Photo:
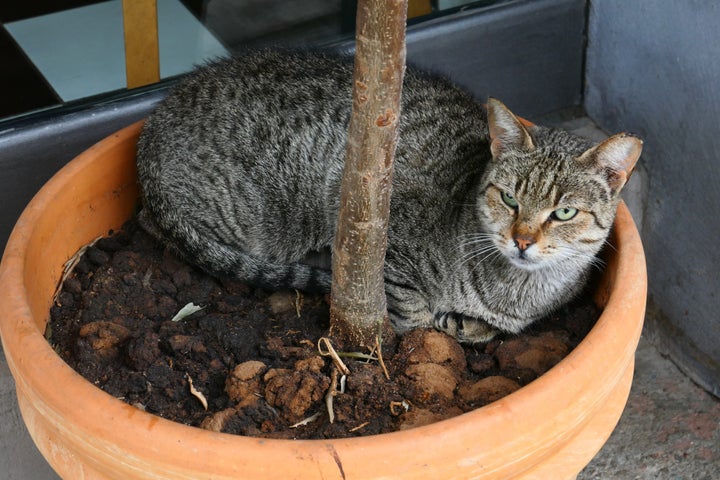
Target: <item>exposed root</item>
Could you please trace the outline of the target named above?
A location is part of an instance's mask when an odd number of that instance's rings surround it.
[[[400,401],[390,401],[390,411],[393,416],[397,416],[410,410],[411,404],[405,400]],[[400,407],[403,410],[399,410]]]
[[[333,401],[335,396],[338,392],[337,388],[338,378],[338,371],[337,367],[332,369],[331,383],[330,387],[327,392],[325,398],[326,405],[328,413],[329,421],[331,424],[334,423],[335,416],[333,406]]]
[[[300,291],[299,290],[295,290],[296,294],[295,305],[296,314],[299,319],[301,316],[301,312],[304,301],[304,297]]]
[[[294,424],[289,427],[290,428],[297,428],[301,426],[304,426],[316,420],[320,417],[320,412],[317,413]]]
[[[321,356],[330,356],[338,370],[345,375],[349,375],[350,371],[333,347],[330,341],[327,337],[323,337],[318,340],[318,350]],[[324,343],[326,350],[323,350],[322,346]]]
[[[186,373],[185,376],[189,385],[190,393],[198,399],[201,403],[206,411],[208,410],[208,402],[205,396],[202,392],[198,390],[194,387],[192,379],[189,374]]]
[[[349,430],[349,432],[355,432],[360,430],[368,425],[369,425],[370,422],[365,422]]]
[[[379,363],[382,368],[387,380],[391,379],[387,368],[384,362],[382,355],[382,349],[381,338],[378,334],[376,337],[376,343],[375,347],[377,351],[377,358]]]

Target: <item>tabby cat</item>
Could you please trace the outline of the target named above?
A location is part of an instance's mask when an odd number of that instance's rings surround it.
[[[618,134],[595,146],[566,132],[537,126],[526,127],[498,100],[488,99],[487,111],[466,92],[447,81],[409,68],[405,74],[399,139],[396,154],[385,270],[386,290],[390,319],[399,333],[416,326],[432,326],[468,343],[488,341],[498,331],[517,332],[572,299],[580,290],[610,230],[622,188],[640,155],[642,142],[630,134]],[[184,258],[215,275],[233,277],[266,288],[330,291],[331,272],[302,262],[309,253],[332,247],[339,204],[339,193],[351,107],[352,61],[314,53],[263,52],[254,53],[202,67],[182,81],[147,120],[139,142],[137,164],[144,206],[140,216],[141,225]]]

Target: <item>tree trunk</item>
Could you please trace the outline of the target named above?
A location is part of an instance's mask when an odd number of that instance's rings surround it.
[[[340,209],[333,250],[332,271],[331,333],[346,347],[361,347],[374,345],[377,337],[388,325],[383,275],[392,182],[393,159],[397,142],[402,84],[405,68],[405,29],[407,13],[407,0],[359,0],[358,5],[353,90],[353,103],[342,183]]]

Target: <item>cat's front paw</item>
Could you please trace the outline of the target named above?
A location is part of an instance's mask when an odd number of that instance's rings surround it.
[[[456,338],[459,342],[471,344],[489,342],[500,332],[483,320],[466,316],[455,312],[440,312],[435,315],[433,324],[436,329]]]

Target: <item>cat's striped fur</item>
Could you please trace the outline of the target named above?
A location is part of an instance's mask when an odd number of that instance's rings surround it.
[[[580,289],[612,225],[620,190],[640,154],[641,141],[621,133],[596,147],[563,131],[537,127],[525,128],[503,104],[490,98],[487,112],[467,93],[444,80],[409,69],[405,75],[399,139],[396,154],[385,272],[389,313],[394,326],[401,332],[415,326],[434,326],[468,342],[486,341],[498,330],[516,332],[571,299]],[[260,52],[202,67],[175,88],[146,122],[138,147],[138,172],[144,198],[141,222],[153,234],[191,262],[214,274],[234,277],[268,288],[330,290],[330,272],[301,263],[306,254],[332,246],[339,202],[339,190],[351,104],[352,62],[310,53]]]

